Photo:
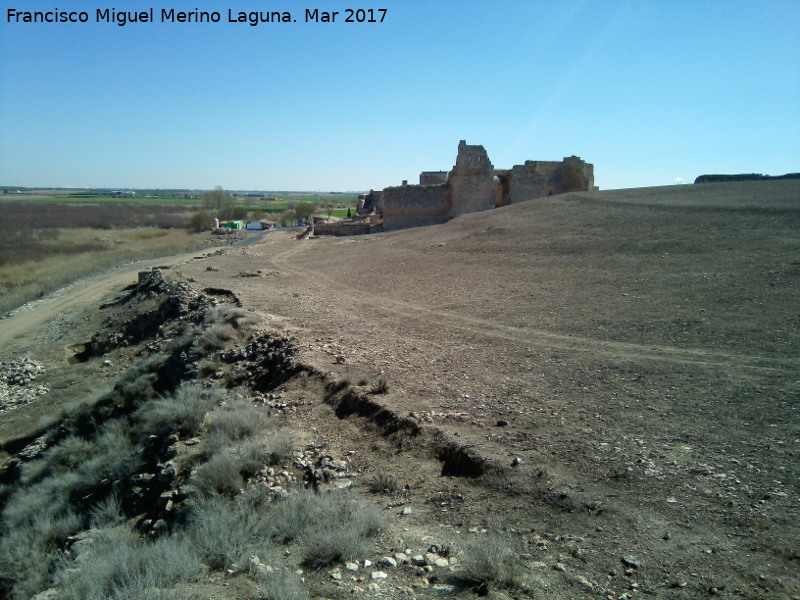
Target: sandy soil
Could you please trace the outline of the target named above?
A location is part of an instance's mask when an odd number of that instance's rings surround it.
[[[172,275],[196,286],[230,289],[263,327],[290,334],[301,349],[300,360],[334,377],[388,381],[389,393],[372,397],[398,419],[411,419],[428,433],[419,436],[385,435],[380,423],[354,414],[340,420],[322,401],[297,414],[297,434],[340,455],[351,453],[364,469],[389,471],[410,490],[392,506],[413,508],[406,535],[446,542],[473,528],[497,524],[513,532],[538,579],[540,595],[548,598],[697,597],[800,598],[800,407],[800,183],[792,181],[715,184],[563,195],[463,217],[441,226],[351,238],[296,240],[286,233],[271,234],[260,244],[194,260],[199,254],[173,261]],[[91,310],[102,292],[118,289],[130,272],[85,287],[67,304],[52,303],[0,324],[2,357],[22,353],[51,359],[95,324]],[[0,422],[0,441],[19,434],[26,415]],[[79,378],[85,365],[53,368],[53,378]],[[50,322],[50,334],[35,326]]]

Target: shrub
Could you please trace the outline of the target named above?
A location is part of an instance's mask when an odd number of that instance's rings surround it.
[[[389,389],[389,384],[385,378],[379,378],[373,386],[371,390],[372,394],[384,394],[388,393]]]
[[[461,586],[472,589],[484,596],[492,586],[504,588],[526,588],[526,583],[522,572],[523,566],[519,558],[519,554],[513,540],[509,535],[494,531],[490,531],[486,536],[473,539],[464,549],[463,556],[459,563],[459,568],[454,577],[456,583]]]
[[[87,481],[97,482],[104,478],[115,479],[122,479],[134,473],[141,464],[141,457],[134,452],[134,447],[129,437],[128,424],[120,419],[107,422],[102,428],[95,442],[98,451],[94,456],[79,466],[78,473]]]
[[[308,600],[309,594],[305,588],[297,575],[287,570],[282,569],[273,572],[259,584],[257,589],[259,600]]]
[[[273,520],[273,536],[284,542],[298,540],[301,544],[304,564],[316,568],[341,560],[358,558],[369,550],[367,539],[382,529],[384,521],[377,508],[350,492],[338,491],[317,494],[305,491],[296,493],[278,503]]]
[[[214,324],[230,324],[235,328],[239,328],[239,320],[244,319],[247,315],[246,311],[238,307],[229,305],[223,305],[211,308],[205,315],[206,322]]]
[[[187,383],[180,386],[172,396],[151,401],[139,408],[134,416],[139,425],[141,435],[160,434],[174,431],[183,436],[192,436],[197,434],[203,429],[205,416],[217,399],[217,392],[211,389],[205,388],[197,383]]]
[[[211,569],[220,570],[234,564],[242,565],[245,560],[254,555],[265,557],[273,551],[269,543],[270,523],[266,505],[250,502],[236,502],[217,496],[213,496],[197,502],[191,508],[188,533],[203,562]]]
[[[233,338],[234,334],[233,330],[229,325],[221,323],[215,323],[205,330],[201,336],[197,340],[197,348],[202,354],[206,354],[224,348],[227,342]]]
[[[249,401],[237,398],[230,401],[227,405],[216,411],[212,417],[209,432],[223,440],[238,440],[268,430],[272,425],[273,419],[265,410],[254,405]]]
[[[205,494],[210,495],[215,493],[232,495],[237,493],[244,487],[244,482],[240,473],[239,465],[227,451],[213,455],[211,459],[200,467],[194,480],[195,485]]]
[[[157,591],[172,587],[177,583],[197,580],[202,572],[202,564],[197,553],[187,539],[176,536],[161,538],[153,542],[144,541],[125,531],[117,529],[99,531],[91,541],[91,545],[79,557],[81,567],[76,569],[73,561],[64,561],[57,577],[60,582],[59,598],[66,600],[98,600],[110,598],[142,598],[146,594],[151,597]]]
[[[83,528],[84,524],[81,518],[69,509],[57,512],[38,511],[23,518],[8,518],[0,534],[0,580],[8,581],[11,591],[10,598],[28,599],[48,587],[51,566],[65,540]],[[30,496],[26,495],[19,501],[23,501]]]
[[[122,507],[120,499],[116,494],[112,494],[92,507],[90,514],[90,525],[94,528],[98,529],[119,524],[123,519]]]
[[[394,492],[401,488],[397,480],[393,475],[380,471],[376,471],[366,478],[366,485],[370,492],[377,493]]]
[[[189,223],[189,228],[191,231],[199,233],[211,229],[212,223],[211,215],[207,212],[203,211],[199,211],[192,214]]]

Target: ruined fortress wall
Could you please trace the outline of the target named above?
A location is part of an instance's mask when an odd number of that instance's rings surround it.
[[[429,171],[420,173],[419,184],[422,185],[438,185],[446,183],[448,176],[448,172],[444,171]]]
[[[318,236],[344,236],[368,234],[373,231],[373,226],[368,222],[361,222],[357,223],[315,223],[314,228],[314,234]]]
[[[383,192],[382,211],[385,230],[397,229],[444,222],[448,219],[451,207],[448,184],[427,186],[409,185],[386,188]]]
[[[559,162],[553,161],[526,161],[524,165],[515,165],[508,173],[508,181],[510,201],[514,203],[561,193],[576,191],[593,191],[594,185],[593,165],[586,163],[574,155]]]
[[[579,191],[592,191],[594,188],[594,168],[592,164],[587,163],[576,156],[564,158],[561,176],[561,189],[559,193]]]
[[[541,161],[526,161],[524,165],[516,165],[509,171],[509,195],[511,203],[515,203],[546,196],[550,193],[554,193],[558,182],[555,173],[561,166],[561,162]]]
[[[449,173],[431,171],[420,174],[420,186],[409,185],[387,188],[382,193],[370,192],[358,214],[367,214],[372,205],[383,216],[386,230],[442,223],[459,215],[487,210],[492,208],[566,192],[594,190],[594,167],[575,156],[568,157],[560,161],[528,161],[509,170],[495,170],[483,146],[467,144],[465,140],[459,142],[456,164]],[[441,182],[446,175],[446,184]]]
[[[486,210],[494,208],[494,168],[483,146],[479,145],[467,145],[463,139],[459,144],[456,164],[448,177],[448,183],[451,188],[452,205],[451,214],[453,216]]]

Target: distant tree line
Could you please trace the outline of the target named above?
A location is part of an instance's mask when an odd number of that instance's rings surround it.
[[[800,179],[800,173],[790,173],[778,176],[772,176],[760,174],[706,174],[698,176],[693,183],[697,184],[701,183],[722,182],[744,181],[765,180],[796,179]]]

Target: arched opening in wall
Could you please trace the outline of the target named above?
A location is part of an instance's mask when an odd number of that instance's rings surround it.
[[[510,193],[510,183],[508,177],[502,174],[496,174],[493,176],[494,188],[494,207],[508,206],[511,202]]]

